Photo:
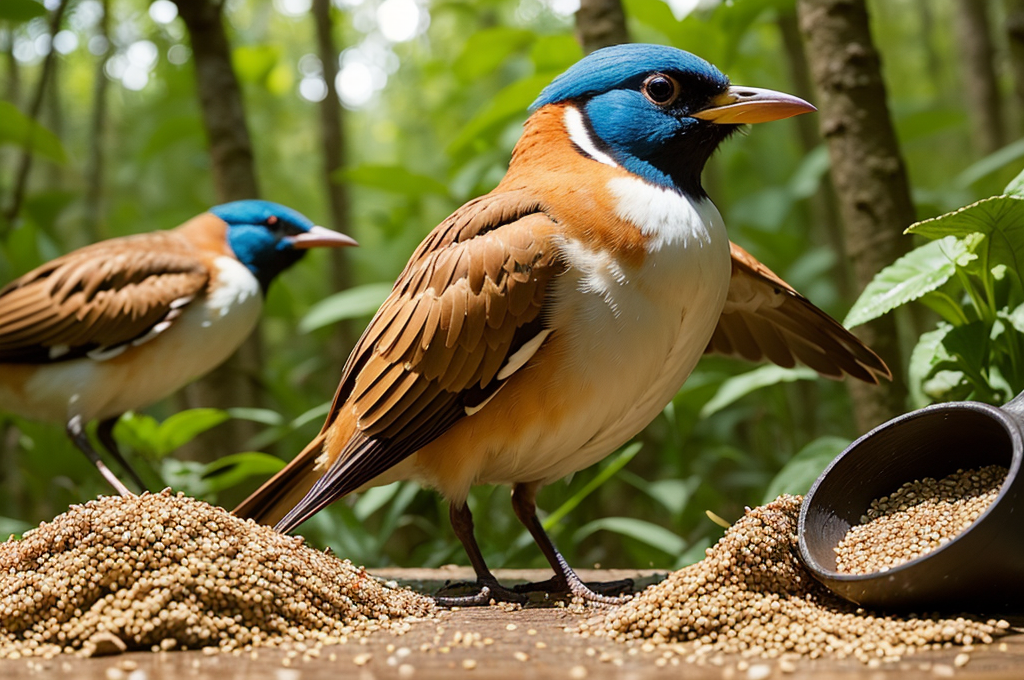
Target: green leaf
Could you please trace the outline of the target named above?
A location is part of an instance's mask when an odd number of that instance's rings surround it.
[[[32,528],[32,525],[16,519],[5,517],[0,517],[0,542],[4,542],[11,536],[21,536]]]
[[[805,494],[824,469],[851,443],[848,439],[830,436],[823,436],[809,443],[791,458],[775,476],[769,484],[764,494],[763,503],[769,503],[783,493],[798,495]]]
[[[940,362],[948,361],[952,358],[945,349],[942,343],[946,335],[953,327],[949,324],[941,321],[935,330],[923,333],[920,337],[910,356],[908,363],[908,378],[911,400],[914,408],[921,408],[928,405],[932,400],[924,389],[925,384],[934,369]]]
[[[162,118],[147,139],[139,155],[140,160],[149,160],[168,149],[177,144],[191,140],[199,141],[203,139],[203,132],[201,120],[197,115],[185,115]]]
[[[411,172],[401,165],[383,165],[365,164],[355,167],[336,170],[331,177],[335,182],[347,182],[413,197],[418,197],[428,194],[446,196],[450,195],[446,185],[431,177]]]
[[[1024,198],[1024,170],[1023,170],[1006,186],[1003,194],[1020,198]]]
[[[354,287],[331,295],[314,305],[299,322],[299,332],[307,333],[343,320],[367,316],[375,313],[393,289],[391,283],[373,283]]]
[[[49,160],[62,164],[67,161],[67,155],[58,137],[52,132],[37,122],[33,121],[12,104],[5,101],[0,101],[0,146],[7,144],[15,145],[25,149],[29,149],[34,153]]]
[[[828,173],[830,166],[830,160],[826,144],[820,144],[804,157],[796,171],[790,179],[788,190],[792,197],[800,199],[808,198],[817,192],[822,178]]]
[[[402,482],[395,482],[390,484],[377,487],[373,487],[362,493],[359,497],[353,508],[353,512],[359,521],[364,521],[368,518],[375,512],[386,504],[397,494],[402,486]]]
[[[713,398],[705,404],[700,413],[700,418],[706,418],[731,405],[743,397],[761,388],[772,385],[800,380],[812,380],[817,378],[818,374],[811,369],[803,366],[792,368],[785,368],[773,364],[759,367],[755,369],[727,379],[721,385]]]
[[[955,274],[957,263],[965,264],[968,258],[976,257],[969,251],[969,244],[951,235],[916,248],[876,274],[850,309],[843,323],[849,329],[877,318],[897,307],[917,299],[941,286]]]
[[[44,5],[34,0],[3,0],[0,4],[0,20],[5,20],[14,23],[23,23],[37,17],[46,15],[47,11]]]
[[[482,29],[471,35],[465,43],[462,51],[453,66],[454,73],[462,81],[468,83],[476,81],[493,72],[512,54],[524,48],[534,40],[535,35],[532,31],[502,26]]]
[[[680,536],[665,528],[647,521],[628,517],[608,517],[589,522],[578,529],[573,535],[573,543],[578,543],[597,531],[610,531],[642,542],[648,545],[671,555],[681,555],[688,545]]]
[[[985,177],[1024,157],[1024,139],[1020,139],[1001,148],[967,167],[952,181],[956,187],[967,187]]]
[[[989,269],[1003,263],[1019,282],[1024,261],[1024,199],[1011,196],[997,196],[982,200],[950,213],[912,225],[907,232],[933,239],[939,239],[951,235],[963,237],[978,233],[988,237],[974,250]]]
[[[542,90],[558,73],[546,72],[519,80],[507,86],[500,91],[464,126],[462,131],[448,147],[447,153],[453,156],[457,155],[494,127],[518,117],[526,117],[528,108]]]
[[[199,435],[228,420],[231,416],[225,411],[212,408],[198,408],[178,412],[168,418],[160,425],[156,435],[157,451],[158,455],[166,455],[186,444]]]
[[[254,476],[269,476],[275,474],[285,467],[286,462],[275,456],[260,452],[241,452],[222,457],[206,465],[201,472],[201,477],[208,493],[218,492],[236,486],[247,478]]]
[[[558,34],[537,37],[531,49],[531,58],[537,72],[563,71],[581,59],[584,55],[580,44],[573,36],[566,34]]]

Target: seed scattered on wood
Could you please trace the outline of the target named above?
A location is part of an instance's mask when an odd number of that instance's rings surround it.
[[[626,603],[580,625],[580,632],[606,636],[630,644],[629,654],[645,649],[668,650],[690,662],[705,664],[726,654],[739,654],[741,659],[773,659],[794,661],[801,658],[855,658],[867,664],[895,661],[919,650],[972,643],[988,643],[1008,629],[1007,622],[965,618],[900,618],[869,613],[831,593],[810,576],[799,561],[796,533],[801,498],[783,495],[767,505],[747,511],[700,562],[672,574],[664,581],[648,588]],[[764,664],[746,665],[748,677],[757,676]]]
[[[890,495],[874,500],[858,525],[852,527],[835,549],[837,557],[836,570],[841,573],[862,574],[884,571],[924,555],[944,545],[971,525],[994,501],[1007,474],[1007,468],[994,465],[972,470],[960,470],[940,480],[925,478],[907,483]]]
[[[132,498],[107,497],[78,506],[16,539],[0,545],[0,658],[51,657],[62,652],[87,652],[91,640],[97,654],[111,647],[166,650],[217,646],[226,651],[272,646],[337,644],[384,628],[400,633],[411,625],[407,617],[428,617],[434,608],[429,599],[379,583],[360,568],[304,545],[302,539],[279,534],[265,526],[242,520],[205,503],[166,491]],[[96,644],[105,635],[104,648]]]

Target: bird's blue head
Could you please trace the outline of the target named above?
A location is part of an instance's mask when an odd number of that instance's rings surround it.
[[[565,103],[580,113],[578,125],[570,125],[567,111],[567,130],[582,154],[610,160],[651,183],[693,195],[704,196],[699,179],[704,166],[718,145],[742,124],[774,120],[814,110],[811,105],[798,98],[769,90],[731,86],[728,78],[710,63],[688,52],[665,46],[645,44],[624,44],[597,50],[568,69],[543,90],[531,107],[531,112],[550,104]]]
[[[314,247],[339,247],[356,245],[355,241],[347,236],[316,225],[301,213],[280,204],[259,200],[242,200],[215,206],[208,211],[228,224],[227,236],[228,244],[240,262],[244,264],[258,280],[265,293],[273,278],[301,259],[307,249]]]

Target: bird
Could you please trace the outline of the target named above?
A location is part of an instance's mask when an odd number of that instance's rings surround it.
[[[91,444],[85,425],[98,420],[97,437],[141,490],[146,486],[121,455],[111,432],[120,415],[155,403],[218,366],[240,346],[256,326],[269,285],[277,275],[300,260],[308,248],[356,246],[349,236],[318,226],[296,210],[269,201],[241,200],[216,206],[175,228],[104,240],[73,251],[37,267],[0,289],[0,409],[30,419],[64,424],[69,437],[120,495],[132,495],[127,486],[108,468]]]
[[[690,53],[663,45],[625,44],[593,51],[551,82],[533,104],[504,177],[492,192],[467,202],[428,234],[412,255],[393,288],[349,356],[323,429],[302,452],[233,511],[289,533],[312,515],[346,494],[400,480],[414,480],[441,493],[449,502],[450,520],[476,574],[474,595],[436,598],[441,605],[485,604],[492,600],[520,601],[528,589],[571,595],[598,603],[621,601],[583,583],[550,540],[536,514],[537,489],[596,463],[632,438],[665,408],[706,350],[793,367],[798,360],[830,378],[853,377],[873,384],[891,376],[884,362],[869,348],[730,239],[721,216],[701,185],[701,172],[717,146],[745,124],[772,121],[816,110],[809,102],[781,92],[734,85],[715,66]],[[477,544],[467,496],[472,485],[510,485],[512,509],[530,533],[556,574],[544,583],[506,588],[491,573]]]

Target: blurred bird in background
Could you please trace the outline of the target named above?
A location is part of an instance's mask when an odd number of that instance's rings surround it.
[[[799,360],[831,379],[849,376],[873,383],[890,372],[877,355],[742,249],[730,243],[721,216],[701,187],[701,172],[716,147],[743,124],[776,120],[815,110],[809,103],[782,93],[734,85],[712,65],[691,54],[667,47],[631,43],[595,51],[553,81],[535,102],[504,179],[491,193],[467,203],[442,223],[419,246],[349,358],[321,435],[234,511],[288,532],[336,499],[371,486],[410,478],[440,491],[449,501],[451,521],[477,575],[479,592],[472,596],[437,598],[445,605],[485,604],[492,599],[522,601],[526,590],[568,593],[598,602],[616,601],[582,583],[546,535],[535,509],[537,489],[601,460],[643,429],[670,401],[706,350],[793,365]],[[471,485],[510,484],[514,511],[532,535],[556,573],[548,582],[506,589],[491,574],[476,543],[467,497]]]
[[[353,239],[314,224],[299,212],[268,201],[244,200],[217,206],[174,229],[106,240],[72,252],[40,266],[0,289],[0,409],[31,419],[64,423],[69,436],[121,495],[132,493],[101,460],[84,429],[88,421],[99,420],[97,437],[142,490],[146,486],[120,454],[111,432],[120,415],[160,400],[219,365],[237,349],[256,326],[268,286],[276,276],[299,260],[308,248],[355,246]]]

